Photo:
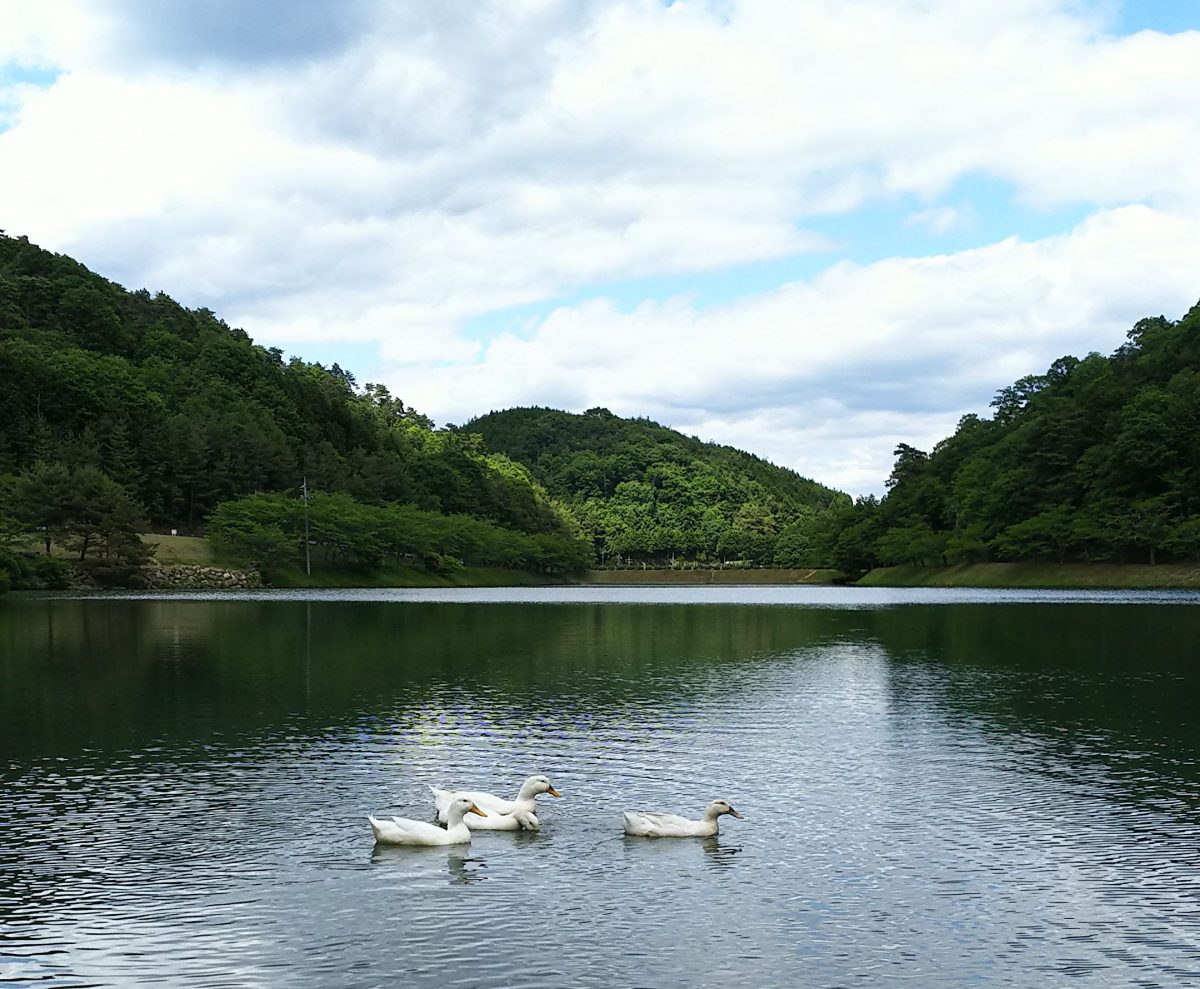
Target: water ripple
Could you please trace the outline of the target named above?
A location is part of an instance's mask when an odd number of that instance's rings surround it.
[[[331,723],[297,715],[267,731],[233,731],[184,746],[167,734],[143,744],[21,757],[5,770],[0,839],[0,983],[69,986],[136,984],[211,986],[436,985],[715,986],[736,979],[751,985],[1186,985],[1200,980],[1200,789],[1188,772],[1198,753],[1179,752],[1175,771],[1132,734],[1026,723],[988,705],[1009,701],[1017,687],[1004,672],[898,662],[880,647],[859,639],[754,653],[740,664],[683,667],[646,676],[634,669],[563,671],[525,684],[488,680],[486,668],[418,681],[386,702]],[[548,773],[565,797],[541,800],[541,833],[480,833],[470,846],[442,849],[374,848],[364,814],[375,809],[428,819],[433,811],[425,784],[482,785],[508,793],[534,770]],[[621,810],[658,807],[696,815],[716,795],[732,800],[747,819],[725,819],[717,838],[673,842],[630,839],[621,834]],[[1048,700],[1071,686],[1047,675]]]

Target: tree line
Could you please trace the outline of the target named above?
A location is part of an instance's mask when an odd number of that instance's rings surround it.
[[[278,493],[260,493],[222,503],[210,516],[207,533],[224,555],[255,566],[268,578],[281,568],[302,566],[312,555],[321,563],[374,571],[386,565],[417,565],[437,574],[449,574],[464,564],[565,575],[583,569],[589,563],[586,545],[568,535],[549,533],[521,533],[478,518],[425,511],[410,504],[367,505],[345,494],[317,492],[305,499]]]
[[[121,573],[146,562],[139,532],[151,529],[210,534],[225,551],[268,567],[294,566],[306,546],[322,563],[368,568],[413,561],[434,570],[470,563],[564,573],[590,565],[758,565],[835,568],[852,573],[887,564],[925,565],[996,560],[1154,562],[1200,558],[1200,305],[1175,322],[1160,316],[1140,320],[1112,356],[1065,357],[997,392],[990,416],[968,415],[929,453],[901,443],[884,497],[854,499],[740,450],[691,438],[647,419],[623,419],[600,407],[579,415],[545,408],[509,409],[442,430],[379,384],[360,386],[351,373],[263,348],[207,310],[187,310],[162,293],[130,292],[62,256],[0,234],[0,587],[9,580],[62,580],[61,564],[15,552],[31,540]],[[298,527],[301,483],[309,488],[307,541]]]
[[[24,239],[0,235],[0,513],[7,528],[33,532],[82,556],[135,565],[133,544],[121,534],[146,528],[200,535],[219,506],[259,492],[298,493],[301,485],[367,506],[409,505],[433,517],[475,518],[514,534],[579,539],[573,519],[518,464],[485,448],[479,438],[435,426],[380,384],[361,385],[336,363],[329,368],[259,346],[207,310],[187,310],[163,293],[129,292],[65,256],[44,251]],[[532,567],[557,565],[527,556]]]
[[[990,416],[965,415],[954,432],[928,452],[900,443],[884,497],[849,498],[740,452],[701,443],[646,420],[623,420],[600,408],[581,416],[544,409],[517,409],[488,414],[462,428],[479,432],[490,446],[524,462],[547,490],[570,506],[601,562],[618,558],[643,562],[736,560],[787,567],[832,567],[852,574],[887,565],[923,566],[992,561],[1154,563],[1164,560],[1200,562],[1200,310],[1199,304],[1177,321],[1160,316],[1138,320],[1114,354],[1060,357],[1042,374],[1029,375],[997,391]]]
[[[834,507],[850,501],[845,495],[740,450],[692,438],[647,419],[624,419],[601,407],[579,415],[545,408],[521,408],[489,413],[465,424],[460,431],[480,435],[487,446],[525,464],[537,481],[571,510],[600,565],[694,563],[709,565],[734,561],[754,565],[806,566],[813,557],[812,532]]]
[[[883,565],[929,565],[992,561],[1156,563],[1165,560],[1200,562],[1200,308],[1198,304],[1178,321],[1159,316],[1138,320],[1114,354],[1059,358],[1042,374],[1026,376],[995,394],[992,416],[965,415],[952,435],[927,452],[900,444],[885,496],[839,507],[821,538],[832,564],[851,572]]]

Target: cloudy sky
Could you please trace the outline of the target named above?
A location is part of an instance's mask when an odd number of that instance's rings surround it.
[[[1181,316],[1200,296],[1200,7],[1185,0],[444,0],[0,0],[0,228],[73,256],[126,287],[164,291],[190,307],[207,306],[260,342],[379,381],[442,424],[515,405],[613,409],[744,448],[854,494],[881,490],[897,441],[928,448],[1003,386],[1067,353],[1111,352],[1141,315]]]

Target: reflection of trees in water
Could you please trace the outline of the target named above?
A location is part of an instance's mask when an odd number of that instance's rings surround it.
[[[870,613],[874,631],[891,658],[890,699],[897,711],[941,704],[950,715],[974,719],[982,730],[1020,737],[1022,746],[1037,745],[1046,771],[1061,771],[1086,761],[1107,766],[1127,795],[1155,799],[1184,781],[1193,803],[1200,803],[1200,727],[1193,714],[1200,678],[1195,644],[1200,641],[1200,609],[1186,605],[994,604],[891,608]]]
[[[485,718],[489,724],[550,724],[567,709],[582,719],[602,719],[631,705],[684,700],[710,689],[736,689],[735,666],[838,638],[862,620],[848,612],[744,606],[628,605],[598,604],[567,605],[199,600],[165,601],[94,599],[19,601],[0,612],[0,645],[5,646],[7,679],[21,688],[0,698],[0,738],[11,751],[69,750],[82,745],[137,744],[148,736],[187,743],[209,734],[279,729],[282,724],[306,733],[350,725],[370,732],[381,721],[412,727],[465,718]]]
[[[879,642],[889,657],[886,694],[897,708],[939,704],[948,714],[975,718],[986,731],[1033,734],[1058,755],[1068,756],[1093,734],[1120,741],[1137,757],[1127,765],[1157,770],[1170,758],[1170,778],[1196,778],[1200,732],[1192,714],[1198,670],[1192,654],[1200,636],[1200,608],[1162,605],[1005,604],[920,606],[843,610],[720,605],[518,604],[199,600],[15,600],[0,609],[0,748],[15,756],[156,743],[187,749],[215,736],[400,731],[436,738],[442,731],[552,730],[566,718],[583,727],[612,727],[637,709],[683,705],[751,684],[742,674],[800,650],[837,643]]]

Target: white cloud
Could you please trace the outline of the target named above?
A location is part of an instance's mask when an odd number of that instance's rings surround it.
[[[972,225],[972,219],[969,211],[954,206],[942,206],[924,209],[910,214],[905,221],[905,226],[923,229],[939,236]]]
[[[543,404],[578,410],[601,404],[620,414],[650,416],[690,433],[746,447],[817,478],[856,491],[879,490],[891,466],[891,450],[899,440],[929,447],[968,412],[984,413],[994,392],[1023,374],[1041,372],[1058,356],[1115,348],[1135,319],[1150,313],[1181,314],[1196,300],[1200,247],[1193,222],[1145,207],[1128,207],[1095,215],[1066,235],[1028,244],[1015,239],[956,255],[837,266],[810,283],[794,284],[726,306],[698,309],[684,300],[644,304],[626,313],[601,300],[552,312],[527,340],[505,335],[492,343],[477,364],[454,367],[418,367],[389,374],[388,385],[435,418],[460,422],[474,414],[518,404]]]
[[[0,65],[14,64],[24,68],[60,68],[65,66],[86,64],[97,43],[104,45],[108,35],[107,21],[102,7],[92,4],[55,0],[31,3],[26,0],[0,0],[0,23],[5,27],[0,33]]]
[[[1090,349],[1144,312],[1181,310],[1194,295],[1200,200],[1200,34],[1112,36],[1074,0],[1008,0],[964,5],[954,0],[701,0],[574,3],[562,0],[441,5],[372,0],[334,6],[305,0],[282,22],[262,0],[194,5],[183,20],[149,0],[0,0],[0,61],[61,70],[50,89],[21,88],[1,97],[0,226],[77,256],[110,277],[210,307],[263,342],[301,351],[313,340],[376,341],[404,400],[442,419],[511,404],[598,405],[711,429],[827,481],[858,486],[866,472],[883,479],[894,432],[945,429],[982,394],[1064,352]],[[877,203],[906,205],[912,229],[960,234],[976,227],[970,204],[939,199],[961,178],[980,175],[1009,183],[1026,208],[1082,207],[1095,215],[1070,235],[1031,245],[1012,240],[947,257],[833,265],[818,278],[706,310],[686,301],[648,302],[626,313],[603,301],[604,284],[778,260],[831,247],[812,228],[826,215]],[[482,348],[461,329],[479,315],[570,295],[596,300],[560,309],[538,324],[531,339],[499,338]]]

